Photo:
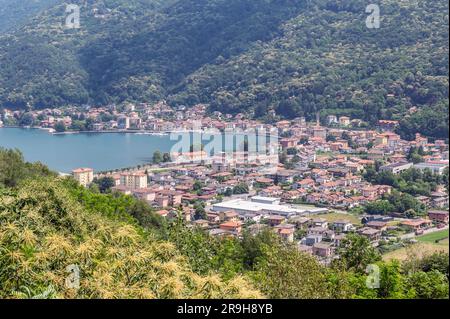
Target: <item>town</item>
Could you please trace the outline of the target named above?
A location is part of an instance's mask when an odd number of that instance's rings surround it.
[[[61,133],[68,130],[119,131],[165,133],[177,130],[191,131],[200,122],[200,130],[215,129],[219,131],[238,129],[245,130],[263,127],[278,132],[276,154],[252,154],[248,151],[211,156],[201,149],[169,154],[153,154],[153,162],[135,167],[104,172],[95,172],[90,168],[75,168],[71,174],[84,187],[102,187],[101,191],[118,192],[139,198],[153,207],[158,214],[170,220],[182,218],[189,227],[199,227],[213,236],[223,237],[230,236],[239,237],[244,230],[255,234],[265,229],[271,229],[286,241],[297,244],[299,250],[315,255],[322,263],[327,264],[337,257],[338,246],[348,233],[354,232],[366,237],[382,251],[389,251],[414,242],[418,236],[447,229],[449,220],[448,173],[448,144],[443,140],[431,141],[417,133],[413,141],[402,140],[394,131],[399,122],[381,119],[375,129],[365,128],[361,120],[329,115],[324,119],[308,122],[303,118],[278,121],[271,125],[248,119],[244,114],[230,115],[217,112],[207,115],[205,105],[199,105],[189,109],[174,109],[163,102],[154,105],[126,105],[119,111],[114,107],[92,108],[83,111],[79,109],[49,110],[23,112],[3,110],[2,125],[19,124],[22,117],[29,117],[27,124]],[[404,187],[405,179],[412,187]]]

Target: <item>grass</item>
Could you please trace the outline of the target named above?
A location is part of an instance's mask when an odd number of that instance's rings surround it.
[[[309,216],[309,217],[314,218],[323,218],[327,220],[327,221],[331,223],[338,220],[347,220],[353,224],[359,226],[357,225],[361,225],[361,220],[358,216],[351,214],[346,214],[335,212],[331,213],[321,214],[314,214]]]
[[[439,231],[420,236],[416,238],[418,242],[396,250],[387,253],[383,255],[383,260],[390,260],[394,259],[403,260],[407,259],[410,256],[415,255],[421,257],[437,252],[443,251],[447,253],[449,252],[449,230],[447,229],[445,230]]]
[[[431,233],[417,237],[417,240],[421,242],[430,243],[435,243],[439,245],[447,245],[448,247],[448,243],[449,231],[448,229],[444,230]],[[447,239],[446,244],[445,243],[443,244],[443,239]]]
[[[448,238],[446,245],[440,243],[438,244],[426,242],[421,242],[409,245],[409,246],[392,251],[387,253],[383,255],[383,260],[387,261],[395,259],[402,261],[407,259],[410,256],[414,256],[422,257],[431,254],[435,252],[444,252],[449,253]]]

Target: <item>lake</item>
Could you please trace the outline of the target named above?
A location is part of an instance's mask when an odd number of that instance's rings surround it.
[[[44,130],[15,128],[0,128],[0,147],[9,148],[17,148],[23,153],[26,160],[31,162],[40,161],[53,170],[69,174],[74,168],[83,167],[90,167],[97,171],[134,166],[150,162],[154,151],[168,152],[177,141],[171,141],[169,135],[143,135],[132,133],[94,133],[60,134],[53,135]]]

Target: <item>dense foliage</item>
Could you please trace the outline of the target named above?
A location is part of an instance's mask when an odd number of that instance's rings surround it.
[[[212,110],[234,113],[245,111],[265,119],[272,108],[281,117],[305,116],[311,120],[319,110],[323,116],[328,114],[347,115],[363,119],[373,124],[380,118],[401,120],[399,131],[403,137],[410,138],[418,131],[432,137],[448,138],[448,2],[443,0],[407,1],[384,0],[379,2],[382,14],[380,29],[366,28],[365,0],[319,0],[315,1],[265,0],[185,0],[181,1],[133,0],[97,0],[89,1],[75,0],[71,2],[81,4],[81,29],[64,29],[65,5],[60,5],[35,18],[24,27],[0,38],[0,105],[25,108],[27,104],[39,108],[72,104],[136,101],[154,102],[165,98],[173,105],[191,105],[201,102],[210,104]]]
[[[411,168],[398,174],[394,174],[389,171],[384,171],[376,172],[371,166],[365,170],[364,177],[368,182],[375,184],[391,186],[401,192],[407,193],[414,196],[419,195],[429,196],[431,192],[436,191],[436,185],[445,184],[449,177],[447,168],[443,175],[435,174],[430,170],[422,170]]]
[[[56,4],[59,0],[23,0],[19,1],[13,0],[0,0],[0,33],[13,29],[17,29],[31,17],[36,14],[52,5]]]

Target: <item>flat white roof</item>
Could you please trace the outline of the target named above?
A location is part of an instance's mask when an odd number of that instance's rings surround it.
[[[254,196],[250,198],[253,200],[270,201],[278,201],[281,199],[279,198],[272,197],[260,196]]]
[[[308,212],[312,213],[325,211],[328,209],[322,208],[312,208],[304,209],[294,208],[284,205],[279,205],[262,203],[239,199],[234,199],[226,202],[218,203],[213,205],[213,210],[217,210],[226,209],[230,210],[251,212],[258,213],[262,213],[266,211],[284,214],[300,214]]]

